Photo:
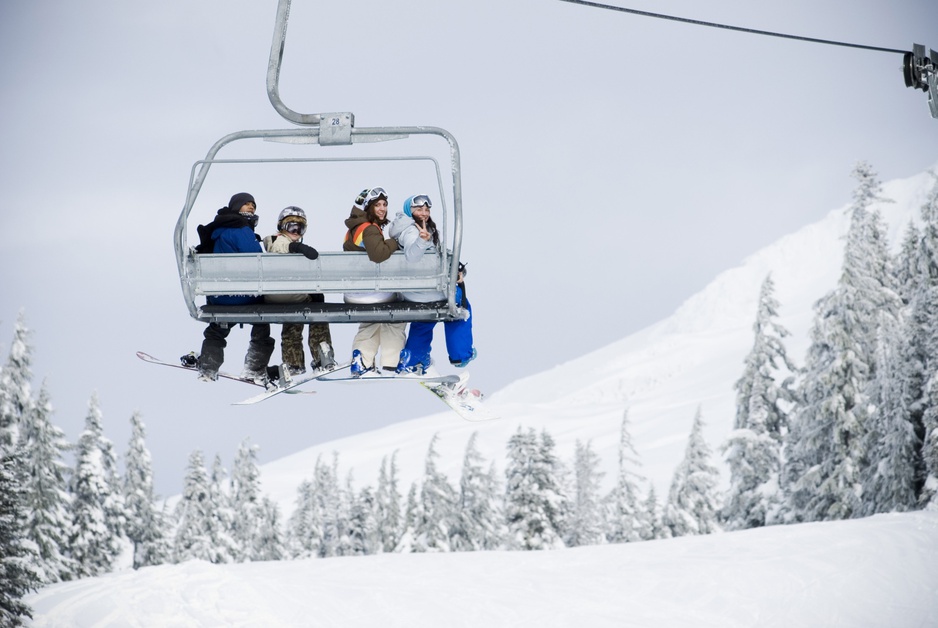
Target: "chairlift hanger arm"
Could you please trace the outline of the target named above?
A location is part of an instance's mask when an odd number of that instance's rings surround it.
[[[285,44],[285,40],[291,5],[291,0],[279,0],[276,15],[276,19],[270,53],[267,76],[267,91],[269,100],[275,109],[282,117],[291,122],[303,126],[319,126],[322,120],[322,114],[302,114],[291,109],[284,104],[279,93],[279,83],[280,73]]]

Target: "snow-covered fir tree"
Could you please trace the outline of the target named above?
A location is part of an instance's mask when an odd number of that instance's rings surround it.
[[[869,387],[875,374],[876,348],[884,318],[897,318],[900,304],[894,284],[884,231],[879,213],[870,209],[874,202],[881,201],[879,180],[868,164],[859,163],[853,173],[859,182],[850,211],[851,219],[844,250],[843,270],[837,287],[815,305],[816,314],[800,397],[787,443],[782,479],[785,502],[780,517],[782,521],[841,519],[859,515],[862,511],[862,466],[869,457],[863,448],[869,442],[865,437],[870,410]]]
[[[37,569],[42,582],[49,583],[70,579],[76,572],[74,561],[68,556],[68,543],[71,528],[70,503],[66,480],[67,466],[63,459],[63,453],[69,449],[64,433],[51,422],[53,409],[45,381],[40,389],[39,397],[35,404],[31,404],[23,418],[20,443],[23,454],[23,489],[26,502],[26,528],[28,538],[36,545],[38,553]]]
[[[653,540],[657,539],[670,538],[670,529],[662,524],[656,493],[653,485],[649,485],[649,487],[644,505],[644,511],[645,515],[642,528],[639,531],[641,540]]]
[[[31,608],[23,601],[23,597],[40,586],[41,579],[35,568],[38,558],[36,547],[26,536],[26,512],[27,506],[22,483],[23,464],[22,449],[13,448],[0,455],[0,626],[21,626],[25,618],[32,618]]]
[[[213,554],[211,561],[215,563],[226,563],[244,560],[242,552],[238,542],[233,536],[234,522],[237,516],[233,509],[230,492],[225,492],[225,486],[230,484],[228,472],[224,467],[220,456],[216,454],[209,477],[208,489],[210,502],[213,506],[209,524]]]
[[[376,502],[375,495],[371,487],[366,486],[356,494],[350,482],[347,488],[348,493],[352,498],[350,509],[349,527],[350,555],[367,555],[381,552],[382,548],[376,513]]]
[[[914,222],[910,221],[906,229],[899,252],[894,263],[895,282],[897,291],[904,305],[910,305],[919,286],[919,267],[920,247],[922,236]]]
[[[321,456],[317,458],[314,468],[312,480],[303,481],[298,489],[297,506],[288,523],[287,538],[291,556],[299,558],[312,557],[327,557],[341,555],[348,543],[347,505],[339,486],[337,477],[338,469],[338,455],[335,454],[331,465],[324,462]]]
[[[533,550],[559,548],[563,547],[564,518],[567,508],[562,490],[563,469],[553,452],[554,442],[547,432],[543,430],[540,441],[532,427],[525,431],[520,428],[509,438],[507,450],[505,513],[508,530],[507,544],[509,549]]]
[[[880,330],[876,372],[872,381],[869,395],[874,407],[865,436],[868,442],[863,447],[868,459],[862,470],[863,496],[862,510],[857,514],[868,515],[882,512],[905,511],[916,508],[919,460],[921,453],[921,440],[916,434],[910,411],[908,345],[900,333],[901,323],[887,318]]]
[[[346,519],[343,512],[343,500],[338,481],[338,455],[334,454],[331,466],[324,462],[321,457],[317,458],[310,493],[310,511],[308,522],[310,537],[306,543],[312,548],[316,548],[319,557],[326,557],[342,555],[347,531]]]
[[[312,480],[303,480],[297,489],[296,506],[287,523],[286,542],[289,554],[293,558],[303,558],[318,557],[323,535],[323,518]]]
[[[402,508],[402,498],[398,487],[399,483],[396,458],[398,453],[394,451],[389,462],[386,456],[382,459],[375,498],[375,503],[379,540],[382,552],[393,552],[400,541],[403,529]]]
[[[417,483],[413,482],[410,487],[405,502],[402,529],[401,537],[395,551],[401,553],[408,553],[412,552],[415,534],[415,527],[418,516]]]
[[[600,459],[592,448],[591,442],[583,443],[578,439],[575,444],[574,473],[574,486],[570,501],[570,511],[566,522],[564,540],[565,545],[569,547],[600,544],[604,541],[602,504],[599,492],[603,474],[599,469]]]
[[[124,507],[113,444],[103,434],[101,409],[96,392],[90,399],[84,429],[79,439],[76,457],[76,467],[71,481],[72,507],[72,526],[70,530],[69,548],[79,576],[93,576],[110,572],[122,548],[121,540],[124,533],[125,520]]]
[[[253,560],[263,561],[285,560],[288,556],[286,545],[286,541],[283,530],[282,518],[279,507],[273,500],[264,495],[259,506],[260,510],[260,527],[255,540],[254,556]]]
[[[259,536],[262,532],[261,525],[261,516],[260,471],[257,465],[257,445],[251,445],[246,438],[239,446],[230,480],[230,518],[229,523],[231,536],[235,546],[236,561],[249,561],[257,559],[256,553]]]
[[[177,527],[173,545],[173,555],[176,562],[195,559],[215,562],[216,553],[213,545],[214,537],[213,528],[214,509],[218,506],[212,503],[209,488],[209,480],[202,452],[196,449],[190,455],[187,466],[181,498],[176,506],[175,515]]]
[[[20,438],[19,434],[20,424],[32,401],[31,383],[32,379],[31,364],[32,347],[29,341],[30,332],[25,324],[25,313],[21,311],[16,322],[13,340],[7,362],[0,371],[0,455],[15,448]]]
[[[770,275],[764,280],[759,293],[756,319],[753,328],[755,338],[752,348],[744,361],[744,373],[734,385],[737,392],[734,428],[723,447],[730,471],[730,484],[722,513],[726,528],[732,530],[764,526],[767,521],[767,514],[780,503],[779,481],[782,442],[787,429],[787,415],[781,404],[791,403],[794,397],[789,387],[790,377],[780,384],[776,381],[783,367],[793,373],[796,369],[787,356],[783,340],[790,333],[777,322],[779,304],[774,295],[774,283]]]
[[[473,432],[467,444],[464,455],[458,496],[450,542],[452,551],[468,551],[497,549],[501,544],[503,515],[498,506],[499,488],[495,473],[494,465],[484,468],[485,461],[477,446],[478,432]]]
[[[127,521],[126,530],[127,537],[133,545],[133,568],[162,564],[170,560],[170,547],[167,533],[168,527],[161,510],[157,508],[154,492],[151,456],[145,442],[145,426],[139,412],[134,412],[131,417],[132,432],[125,460],[123,492]]]
[[[457,501],[455,491],[445,475],[436,467],[436,459],[440,456],[435,450],[439,435],[434,435],[428,448],[414,526],[414,536],[411,552],[444,552],[450,550],[450,533],[455,517],[455,510]]]
[[[910,414],[917,433],[922,440],[922,463],[919,501],[921,505],[938,508],[938,175],[933,174],[934,184],[921,210],[922,233],[917,266],[918,281],[910,305],[910,315],[916,334],[911,338],[915,357],[919,366],[918,379],[912,389]]]
[[[620,434],[618,450],[618,462],[616,483],[605,501],[605,518],[606,540],[611,543],[633,542],[643,540],[642,531],[649,525],[647,512],[643,509],[640,500],[638,482],[645,479],[634,470],[640,467],[640,462],[628,428],[628,409],[625,409],[620,427]]]
[[[702,409],[698,407],[695,416],[683,459],[674,473],[662,520],[663,524],[669,528],[672,536],[708,534],[719,529],[717,520],[718,502],[716,490],[718,479],[718,470],[710,463],[711,451],[703,436],[703,426]]]

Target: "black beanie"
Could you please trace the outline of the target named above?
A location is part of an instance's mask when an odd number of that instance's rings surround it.
[[[256,202],[254,198],[251,194],[244,192],[238,193],[232,196],[227,207],[232,211],[239,212],[242,206],[249,202],[254,204],[256,209]]]

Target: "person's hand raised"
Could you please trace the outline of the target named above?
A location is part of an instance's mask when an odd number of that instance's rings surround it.
[[[431,235],[426,226],[426,220],[419,223],[415,221],[419,231],[419,237],[427,242],[431,239]]]

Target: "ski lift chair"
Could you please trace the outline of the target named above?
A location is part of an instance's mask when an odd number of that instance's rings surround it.
[[[353,113],[301,114],[286,108],[279,96],[278,82],[291,0],[280,0],[267,75],[267,90],[270,101],[280,115],[301,128],[235,132],[224,137],[213,145],[205,158],[193,164],[186,201],[175,228],[174,245],[182,292],[191,317],[206,323],[356,323],[460,320],[469,315],[455,300],[462,230],[462,218],[459,150],[453,135],[437,127],[393,127],[355,128]],[[442,208],[442,253],[426,254],[417,262],[408,262],[399,251],[380,264],[371,262],[364,252],[324,251],[314,261],[299,255],[256,253],[228,254],[198,254],[187,241],[188,219],[212,165],[224,163],[331,162],[380,161],[429,161],[435,168]],[[413,136],[435,136],[447,141],[450,160],[449,184],[453,207],[452,236],[448,243],[445,238],[448,231],[445,187],[439,161],[430,155],[383,157],[303,157],[225,160],[215,158],[220,150],[233,142],[256,139],[308,145],[311,153],[333,147],[404,139]],[[376,304],[356,304],[332,302],[288,304],[218,305],[203,303],[204,297],[231,294],[257,295],[319,293],[325,295],[367,291],[384,292],[438,291],[445,295],[445,300],[428,303],[397,302]]]

